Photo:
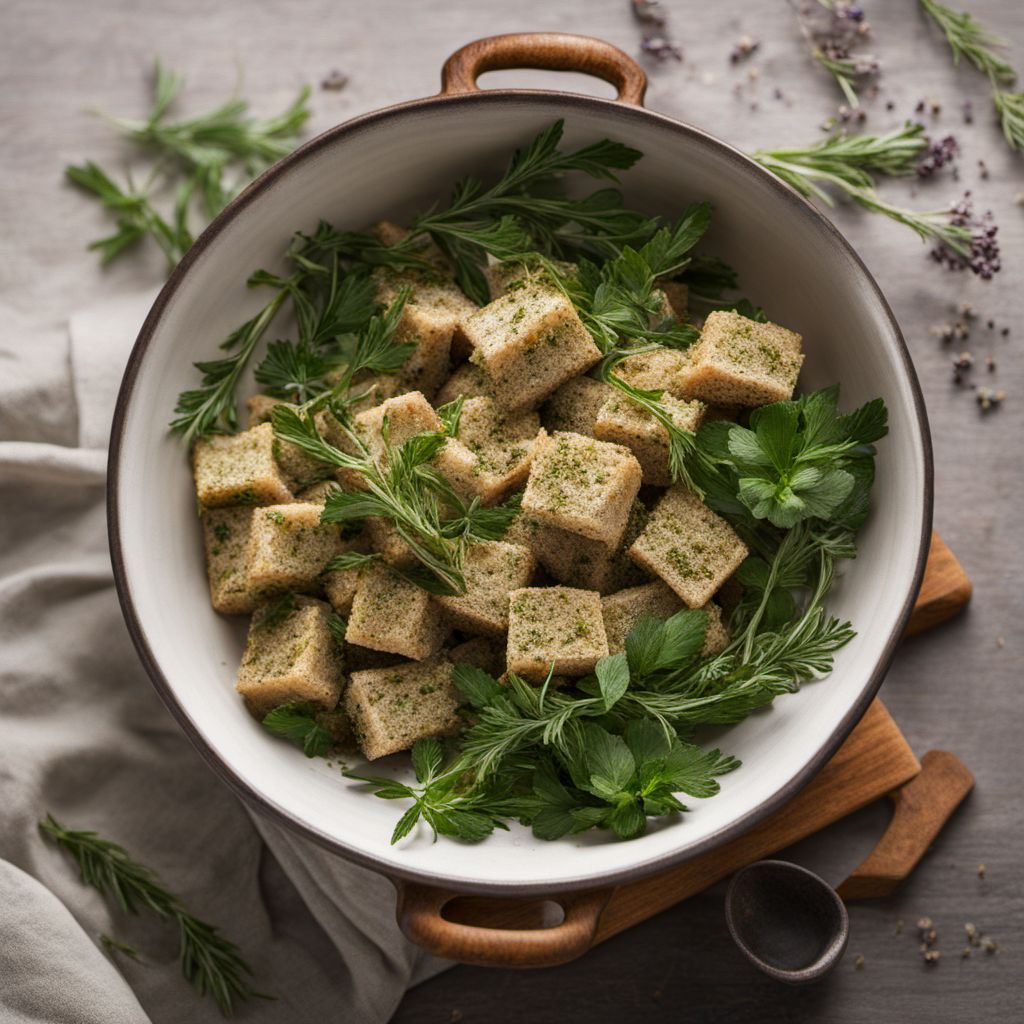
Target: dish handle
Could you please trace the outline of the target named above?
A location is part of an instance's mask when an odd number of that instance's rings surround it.
[[[463,896],[450,890],[392,878],[397,891],[397,919],[403,933],[414,943],[436,956],[474,965],[510,968],[546,967],[566,963],[584,954],[593,943],[601,915],[612,893],[612,889],[598,889],[549,897],[517,900]],[[502,903],[507,920],[509,907],[516,907],[516,928],[497,928],[475,923],[493,919],[493,907]],[[544,903],[558,903],[564,914],[562,922],[546,927],[543,921]],[[441,914],[449,904],[453,904],[451,917]]]
[[[611,44],[593,37],[562,33],[512,33],[479,39],[464,46],[451,55],[443,66],[441,96],[480,92],[476,78],[487,71],[523,68],[582,72],[602,79],[617,87],[617,102],[642,107],[647,85],[647,77],[641,66],[624,52]]]

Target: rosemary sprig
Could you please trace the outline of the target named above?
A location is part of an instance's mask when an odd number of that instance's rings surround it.
[[[218,929],[192,915],[177,896],[168,891],[154,871],[131,858],[123,847],[92,832],[68,829],[50,814],[39,826],[41,833],[70,853],[79,867],[82,881],[116,902],[121,909],[134,914],[144,908],[176,926],[179,933],[179,959],[183,975],[202,997],[212,998],[224,1016],[231,1016],[237,1001],[253,998],[274,998],[253,989],[249,979],[254,973],[237,946],[219,933]],[[132,955],[134,949],[111,939],[106,945]]]
[[[934,0],[920,0],[921,7],[942,31],[951,49],[954,65],[958,65],[961,57],[965,58],[979,71],[987,76],[991,84],[993,103],[1000,120],[1004,136],[1011,149],[1024,152],[1024,92],[1013,92],[1006,88],[1017,80],[1017,72],[999,52],[1007,45],[1005,40],[992,33],[966,11],[958,11]]]
[[[808,146],[756,151],[753,158],[804,196],[831,206],[835,203],[826,186],[832,186],[864,208],[880,213],[911,228],[923,239],[935,241],[963,257],[969,256],[972,238],[970,229],[950,223],[948,211],[912,211],[887,202],[877,193],[873,172],[896,177],[912,173],[915,158],[927,145],[922,126],[909,124],[882,135],[836,136]]]
[[[105,265],[146,236],[156,240],[172,269],[192,243],[193,235],[189,225],[190,207],[197,198],[205,222],[213,218],[249,180],[291,150],[310,113],[308,106],[309,89],[305,86],[290,106],[277,118],[259,119],[249,116],[247,101],[235,97],[207,113],[176,121],[169,120],[169,111],[184,85],[184,77],[166,69],[157,61],[154,68],[153,103],[149,116],[141,120],[109,116],[105,118],[156,159],[145,187],[137,191],[130,182],[124,190],[93,162],[66,167],[67,178],[93,194],[116,216],[116,234],[89,244],[89,248],[98,250]],[[152,198],[160,188],[169,188],[174,194],[172,215],[167,218],[159,212]]]

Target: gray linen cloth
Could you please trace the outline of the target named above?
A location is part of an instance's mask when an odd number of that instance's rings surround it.
[[[221,1020],[213,1002],[199,999],[178,971],[176,931],[149,916],[124,915],[79,881],[73,860],[40,837],[36,824],[49,811],[70,827],[95,829],[155,869],[197,915],[222,927],[254,967],[257,989],[277,997],[240,1004],[236,1017],[253,1022],[329,1020],[371,1024],[389,1019],[406,988],[446,967],[405,940],[394,921],[394,892],[385,878],[336,858],[247,811],[200,759],[161,704],[138,661],[122,620],[111,578],[104,518],[106,447],[116,390],[132,341],[153,296],[148,294],[105,304],[72,317],[68,337],[0,344],[0,1021],[95,1024]],[[52,420],[73,418],[77,407],[78,447],[52,443]],[[137,946],[142,962],[103,952],[102,933]],[[14,311],[0,309],[0,321],[13,328]]]

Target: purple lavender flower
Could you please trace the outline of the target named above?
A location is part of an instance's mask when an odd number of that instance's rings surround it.
[[[645,53],[653,57],[659,62],[663,62],[671,58],[681,62],[683,58],[681,49],[667,38],[659,35],[645,35],[640,46]]]
[[[659,0],[632,0],[633,13],[637,20],[642,22],[660,27],[666,23],[666,15]]]
[[[924,179],[931,177],[944,166],[952,162],[959,154],[958,144],[954,136],[948,135],[938,140],[930,140],[927,150],[917,164],[915,169],[918,177]]]
[[[1000,251],[997,239],[998,227],[994,224],[991,210],[977,216],[974,211],[969,190],[961,200],[951,207],[949,222],[953,227],[961,228],[970,233],[969,241],[965,244],[964,251],[958,251],[945,243],[941,243],[932,250],[930,255],[937,262],[948,269],[961,271],[967,269],[985,280],[991,279],[1001,268]]]

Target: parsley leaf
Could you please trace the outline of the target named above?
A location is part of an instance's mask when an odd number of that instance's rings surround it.
[[[262,720],[263,726],[273,733],[300,745],[308,758],[323,756],[333,747],[333,739],[329,731],[319,724],[316,717],[317,709],[313,705],[306,703],[292,703],[278,706],[266,714]]]

